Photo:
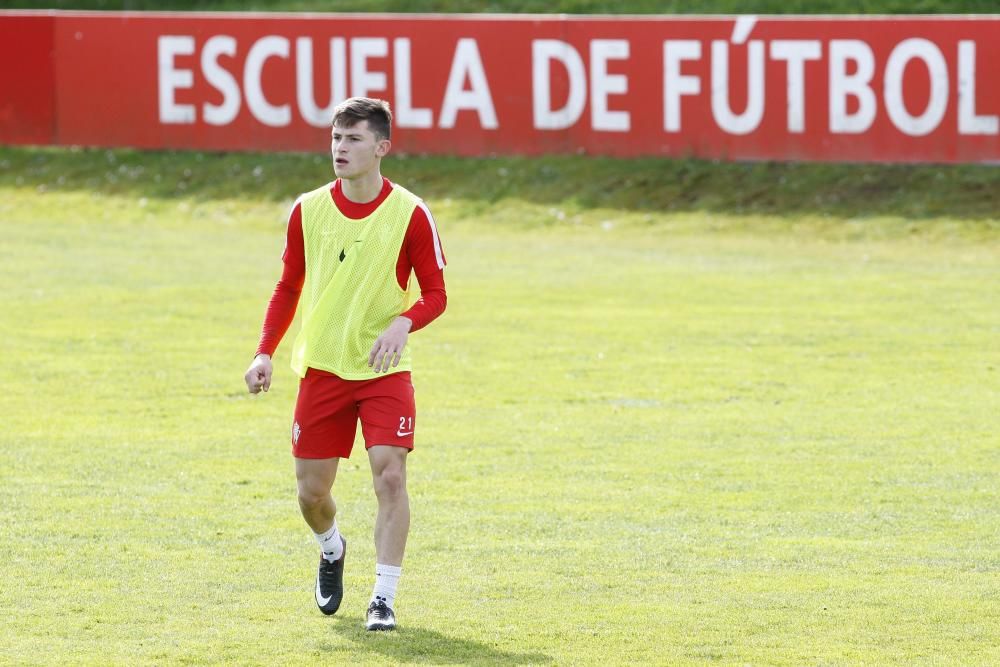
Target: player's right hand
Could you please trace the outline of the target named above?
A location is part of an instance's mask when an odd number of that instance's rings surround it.
[[[248,369],[245,375],[245,380],[249,393],[256,394],[262,390],[266,393],[269,389],[271,382],[273,368],[270,356],[266,354],[259,354],[255,358]]]

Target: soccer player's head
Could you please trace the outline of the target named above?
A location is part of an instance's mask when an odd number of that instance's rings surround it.
[[[373,133],[378,141],[391,139],[391,131],[392,115],[389,104],[385,100],[363,97],[352,97],[342,102],[334,108],[332,120],[332,127],[346,129],[351,128],[363,121],[367,121],[367,126]]]
[[[335,108],[332,121],[331,143],[334,171],[339,178],[351,180],[378,176],[380,160],[388,153],[391,147],[391,113],[388,103],[378,99],[356,97],[345,100]]]

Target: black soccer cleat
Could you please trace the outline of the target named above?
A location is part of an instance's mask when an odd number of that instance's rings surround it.
[[[382,599],[378,599],[371,603],[367,611],[366,631],[390,631],[395,629],[396,623],[394,612]]]
[[[343,598],[343,580],[344,562],[346,555],[346,540],[341,537],[344,550],[340,559],[332,562],[321,556],[316,582],[315,597],[319,609],[326,615],[332,615],[338,610]]]

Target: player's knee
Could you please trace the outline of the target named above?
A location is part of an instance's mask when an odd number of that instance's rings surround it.
[[[376,475],[374,481],[376,495],[381,499],[393,499],[398,497],[405,493],[405,475],[402,467],[392,466],[387,466]]]
[[[324,491],[300,485],[298,489],[298,501],[301,509],[305,511],[315,510],[323,506],[329,496],[329,491]]]

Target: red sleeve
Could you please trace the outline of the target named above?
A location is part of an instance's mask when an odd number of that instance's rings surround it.
[[[415,273],[420,291],[420,297],[411,308],[402,314],[413,322],[411,332],[417,331],[431,322],[444,312],[447,302],[447,297],[443,272],[446,262],[441,244],[433,218],[425,204],[420,203],[412,214],[397,265],[397,279],[401,287],[405,290],[411,270]]]
[[[301,205],[296,203],[289,216],[285,249],[282,257],[283,263],[282,275],[277,283],[267,308],[256,354],[264,354],[273,355],[278,345],[292,323],[304,281],[305,273],[305,263],[301,211]]]

